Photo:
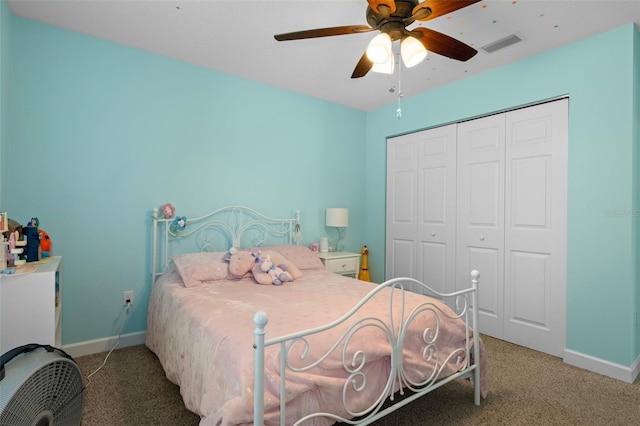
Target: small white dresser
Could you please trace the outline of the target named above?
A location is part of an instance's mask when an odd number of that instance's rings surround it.
[[[61,347],[62,327],[62,258],[57,255],[42,263],[40,262],[27,263],[26,266],[37,265],[37,270],[32,273],[9,275],[0,275],[0,355],[16,347],[31,343],[46,344],[59,348]]]

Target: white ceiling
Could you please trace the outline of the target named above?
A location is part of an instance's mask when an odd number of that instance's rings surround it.
[[[276,42],[273,34],[309,29],[347,25],[368,25],[365,18],[366,0],[284,1],[206,0],[9,0],[10,11],[17,15],[159,54],[292,91],[367,111],[397,101],[398,92],[389,90],[398,86],[398,74],[391,76],[370,72],[362,79],[350,79],[351,73],[375,32],[295,41]],[[431,53],[426,61],[413,68],[402,70],[401,88],[405,98],[631,22],[640,27],[640,0],[484,0],[452,13],[420,24],[453,37],[476,48],[480,52],[468,62],[460,62]],[[483,51],[481,47],[516,32],[524,41],[490,54]]]

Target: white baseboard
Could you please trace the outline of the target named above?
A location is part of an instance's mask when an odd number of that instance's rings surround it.
[[[110,351],[118,340],[117,336],[98,339],[66,345],[63,345],[62,349],[73,358],[98,353]],[[121,335],[118,345],[115,349],[119,349],[140,344],[144,344],[146,337],[146,331],[139,332],[131,333]]]
[[[568,364],[628,383],[633,383],[640,373],[640,356],[629,367],[607,361],[577,352],[571,350],[565,349],[564,354],[564,361]]]

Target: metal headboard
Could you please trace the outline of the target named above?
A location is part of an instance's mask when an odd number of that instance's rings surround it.
[[[177,254],[200,251],[225,251],[232,247],[240,248],[251,247],[258,247],[269,244],[299,244],[301,239],[300,212],[296,210],[294,218],[279,219],[266,216],[250,208],[242,206],[225,206],[199,217],[193,218],[186,217],[184,229],[175,224],[176,217],[180,219],[180,215],[167,219],[158,208],[153,210],[152,219],[153,232],[152,239],[152,282],[164,272],[169,264],[170,257]]]

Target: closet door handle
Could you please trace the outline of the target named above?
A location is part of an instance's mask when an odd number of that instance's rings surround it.
[[[484,241],[485,237],[484,236],[480,236],[479,240],[480,238],[480,241]]]
[[[434,237],[436,236],[436,233],[435,232],[431,232],[431,236]]]

